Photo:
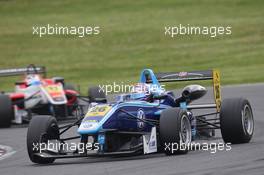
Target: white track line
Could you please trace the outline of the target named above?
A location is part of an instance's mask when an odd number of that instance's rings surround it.
[[[6,153],[2,155],[0,153],[0,161],[5,159],[11,156],[15,153],[17,152],[15,151],[11,148],[11,147],[3,145],[0,145],[0,149],[2,149],[6,151]]]

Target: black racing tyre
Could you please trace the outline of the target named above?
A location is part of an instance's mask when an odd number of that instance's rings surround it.
[[[166,155],[185,154],[188,152],[188,149],[190,145],[192,136],[190,120],[188,116],[186,111],[179,108],[170,108],[165,110],[161,113],[160,122],[160,137],[161,145]]]
[[[45,164],[52,163],[56,160],[53,158],[45,158],[35,155],[35,153],[40,153],[40,143],[47,143],[49,139],[50,140],[59,139],[59,129],[57,124],[57,120],[54,117],[45,115],[41,115],[37,116],[34,116],[31,120],[28,128],[27,135],[27,149],[29,157],[32,162],[40,164]],[[35,147],[37,144],[38,149]]]
[[[14,119],[14,110],[12,104],[12,102],[9,96],[7,95],[2,95],[1,93],[0,98],[0,127],[4,128],[9,127],[10,127],[12,119]]]
[[[106,95],[102,89],[101,89],[97,86],[93,87],[90,87],[88,90],[88,94],[89,102],[98,102],[105,103],[107,102],[106,97]]]
[[[254,121],[252,109],[250,104],[248,100],[243,98],[229,98],[231,99],[227,99],[223,100],[221,107],[220,116],[220,125],[222,137],[224,141],[225,142],[234,144],[247,143],[251,140],[254,130]]]

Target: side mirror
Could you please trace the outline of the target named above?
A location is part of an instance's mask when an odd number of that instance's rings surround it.
[[[207,92],[206,88],[200,85],[191,85],[187,86],[183,89],[182,96],[185,100],[190,102],[194,100],[196,100],[204,96]]]
[[[52,80],[56,83],[61,83],[64,87],[64,78],[62,77],[53,77]]]

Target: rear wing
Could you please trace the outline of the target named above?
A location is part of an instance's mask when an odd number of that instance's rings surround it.
[[[42,74],[45,78],[46,76],[46,70],[45,66],[41,66],[29,65],[28,67],[24,68],[18,68],[4,69],[0,69],[0,77],[4,77],[15,76],[22,75],[30,73]]]
[[[208,80],[213,79],[213,71],[209,70],[210,71],[201,71],[183,72],[177,72],[159,73],[155,74],[159,82],[167,82],[184,81],[201,80]]]
[[[187,81],[208,80],[212,80],[214,96],[214,98],[216,105],[217,112],[220,112],[221,102],[221,96],[220,77],[220,72],[217,70],[209,70],[205,71],[201,71],[181,72],[177,72],[159,73],[155,74],[155,76],[158,82],[170,82]],[[146,77],[146,82],[148,83],[152,83],[152,81],[155,81],[149,76]]]

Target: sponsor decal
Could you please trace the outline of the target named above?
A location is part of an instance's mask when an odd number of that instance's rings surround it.
[[[93,107],[87,112],[86,117],[90,117],[101,116],[101,117],[106,115],[111,109],[112,107],[108,105],[98,105],[94,107]]]
[[[143,110],[143,109],[140,108],[137,112],[137,118],[139,119],[137,123],[138,127],[139,128],[143,128],[144,126],[144,122],[140,120],[144,120],[145,118],[145,114]]]
[[[82,124],[83,128],[87,128],[85,129],[92,128],[94,125],[94,123],[91,123],[87,122],[86,124],[86,122]]]
[[[85,122],[96,123],[99,121],[97,120],[93,120],[87,119],[89,120],[85,120]]]
[[[48,94],[51,94],[49,95],[53,98],[61,97],[63,94],[63,90],[61,86],[55,85],[48,85],[44,87]]]
[[[184,77],[188,75],[188,72],[180,72],[179,75],[179,77]]]
[[[147,154],[157,152],[157,142],[156,127],[153,127],[151,130],[151,131],[150,135],[143,135],[143,142],[144,150],[144,154]]]

